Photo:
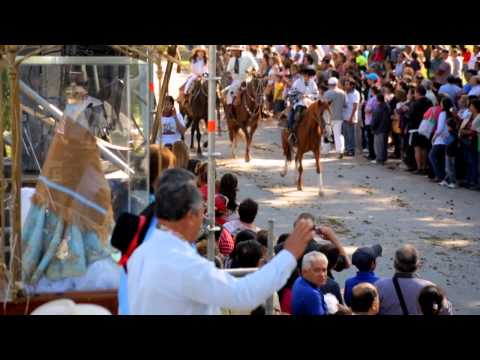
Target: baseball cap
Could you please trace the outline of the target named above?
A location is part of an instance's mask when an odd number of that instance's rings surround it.
[[[368,80],[377,81],[379,78],[377,74],[375,73],[370,73],[366,75],[366,79]]]
[[[371,262],[375,260],[378,257],[382,255],[382,246],[377,244],[370,247],[362,247],[357,249],[352,255],[352,264],[356,266],[360,271],[369,271]]]
[[[329,85],[330,85],[334,86],[338,84],[338,79],[335,77],[331,77],[330,79],[329,77],[328,84]]]

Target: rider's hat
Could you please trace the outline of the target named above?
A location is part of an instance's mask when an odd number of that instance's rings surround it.
[[[245,45],[233,45],[229,47],[228,50],[231,51],[237,50],[238,51],[245,51]]]
[[[192,54],[193,58],[195,56],[197,52],[202,51],[205,53],[205,57],[207,54],[207,49],[204,45],[200,45],[196,47],[192,50]]]
[[[302,67],[300,71],[301,74],[306,74],[310,76],[314,76],[316,75],[316,71],[314,66],[312,65],[308,65],[310,66],[302,66]]]

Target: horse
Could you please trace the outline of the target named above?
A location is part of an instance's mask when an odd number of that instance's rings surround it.
[[[326,110],[332,119],[331,109],[326,101],[319,99],[311,104],[304,112],[296,129],[297,147],[295,154],[295,164],[298,170],[297,186],[297,190],[303,191],[303,169],[302,162],[304,154],[310,151],[314,153],[316,164],[316,171],[319,176],[319,195],[323,197],[323,176],[320,161],[320,149],[321,141],[324,131],[323,115]],[[292,154],[294,150],[289,140],[289,134],[288,129],[284,129],[282,133],[282,145],[285,158],[286,156],[284,170],[279,174],[283,177],[287,175],[288,166],[292,159]]]
[[[235,151],[237,143],[237,137],[239,134],[240,128],[245,136],[246,147],[245,158],[246,163],[250,161],[250,148],[253,136],[258,126],[259,120],[262,114],[264,87],[264,80],[254,76],[250,82],[242,84],[233,102],[233,108],[235,114],[233,118],[227,118],[227,122],[232,152],[232,158],[236,157]]]
[[[187,118],[186,126],[187,130],[191,125],[191,143],[190,148],[194,150],[194,138],[196,132],[197,144],[197,154],[201,154],[201,148],[200,143],[201,139],[200,122],[203,118],[206,124],[208,120],[208,81],[204,76],[193,81],[190,88],[187,101],[183,103],[179,103],[179,109],[182,115]],[[217,83],[216,90],[216,104],[217,118],[220,119],[220,94]],[[206,141],[204,145],[206,147],[208,143]]]
[[[201,154],[201,148],[200,143],[201,139],[200,122],[202,119],[207,123],[208,115],[208,82],[203,76],[193,81],[190,87],[187,104],[182,104],[180,107],[180,111],[182,115],[186,115],[188,119],[186,126],[186,128],[191,127],[191,141],[190,148],[194,150],[194,139],[196,134],[197,142],[197,154]]]

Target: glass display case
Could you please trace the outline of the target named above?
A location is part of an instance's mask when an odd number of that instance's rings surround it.
[[[111,207],[114,220],[124,211],[138,214],[148,204],[149,196],[148,142],[152,111],[152,97],[149,90],[151,71],[148,63],[128,57],[62,57],[43,56],[26,59],[20,67],[20,96],[22,120],[22,170],[24,184],[30,180],[34,183],[44,182],[47,197],[49,191],[65,192],[94,211],[100,200],[103,209]],[[105,193],[101,195],[91,193],[102,186]],[[64,138],[53,141],[59,132]],[[67,151],[71,152],[68,157],[61,154]],[[104,198],[110,190],[110,199]]]

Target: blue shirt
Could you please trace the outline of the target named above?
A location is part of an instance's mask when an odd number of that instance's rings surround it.
[[[357,284],[366,282],[367,283],[373,284],[381,278],[376,276],[374,272],[368,271],[359,271],[356,276],[351,278],[347,279],[345,283],[344,294],[345,304],[349,306],[351,305],[351,294],[352,290]]]
[[[292,291],[292,315],[327,315],[327,309],[323,294],[320,289],[313,284],[302,277],[298,277],[293,286]]]

